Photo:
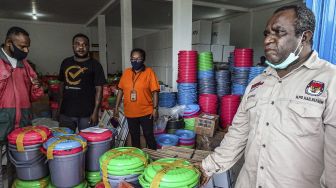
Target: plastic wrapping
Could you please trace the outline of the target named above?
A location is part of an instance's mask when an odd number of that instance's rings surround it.
[[[160,115],[160,116],[156,122],[154,124],[154,132],[161,132],[161,131],[166,129],[166,126],[169,119],[169,117],[165,115]]]
[[[159,108],[159,112],[160,116],[165,116],[169,118],[169,120],[177,120],[181,117],[183,116],[184,111],[186,107],[185,105],[178,105],[172,108]]]

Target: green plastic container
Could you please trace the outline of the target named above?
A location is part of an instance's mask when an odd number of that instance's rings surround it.
[[[72,188],[90,188],[87,182],[88,181],[83,181],[82,183]],[[51,181],[48,186],[45,188],[57,188],[55,186],[51,184]]]
[[[38,180],[31,181],[27,181],[18,179],[15,179],[14,184],[13,182],[12,188],[47,188],[48,185],[50,180],[49,181],[49,176],[46,177]]]
[[[183,146],[179,145],[181,146],[177,146],[183,148],[193,149],[195,146],[196,145],[185,146],[181,145]]]
[[[109,105],[111,106],[115,106],[116,101],[116,97],[114,96],[112,96],[108,98]]]
[[[49,80],[48,83],[51,84],[59,84],[61,82],[58,80]]]
[[[102,178],[99,171],[97,172],[92,172],[86,171],[86,176],[85,176],[87,181],[89,185],[89,186],[94,187],[97,183],[102,181]]]
[[[194,168],[192,166],[189,162],[184,160],[182,163],[182,166],[178,166],[173,169],[168,170],[161,180],[159,188],[171,188],[175,187],[184,188],[192,188],[197,186],[199,182],[200,173]],[[142,187],[150,187],[150,186],[158,172],[159,172],[164,168],[171,166],[176,160],[180,160],[182,159],[170,158],[164,158],[158,160],[147,167],[144,172],[139,178],[139,181]],[[156,162],[157,162],[163,163],[167,165],[157,164],[156,164]]]
[[[195,118],[186,118],[184,119],[185,125],[185,129],[194,131],[195,127]]]
[[[118,147],[120,148],[115,148],[110,150],[102,155],[99,160],[100,164],[100,168],[102,169],[103,161],[104,161],[110,156],[114,155],[119,152],[124,152],[128,150],[133,150],[132,152],[121,155],[114,158],[109,161],[108,164],[107,168],[108,174],[117,176],[121,176],[133,174],[138,174],[142,173],[145,167],[144,161],[139,157],[137,157],[130,154],[136,154],[143,157],[144,158],[146,163],[148,163],[149,159],[149,158],[148,154],[144,152],[140,149],[132,147]]]

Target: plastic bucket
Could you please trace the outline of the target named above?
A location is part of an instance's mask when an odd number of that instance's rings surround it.
[[[67,188],[74,187],[82,182],[83,182],[85,175],[85,154],[84,152],[80,152],[75,154],[70,155],[58,156],[55,155],[53,159],[49,160],[49,164],[50,174],[52,184],[59,188]]]
[[[88,142],[88,149],[86,155],[86,170],[89,171],[98,171],[100,170],[99,157],[102,155],[112,147],[112,138],[108,139],[109,140],[98,142]]]
[[[141,187],[139,183],[138,177],[139,175],[136,176],[132,178],[118,179],[113,179],[109,177],[108,179],[109,183],[111,186],[112,187],[118,187],[121,182],[124,181],[131,184],[135,187]]]
[[[35,180],[40,179],[47,176],[49,173],[47,165],[47,160],[45,156],[43,155],[38,156],[38,157],[27,162],[21,162],[14,159],[11,152],[8,154],[10,161],[13,163],[16,168],[16,173],[18,178],[22,180]]]
[[[137,177],[141,174],[133,174],[121,176],[117,176],[109,174],[108,175],[108,179],[114,180],[114,181],[118,180],[122,181],[122,180],[126,181],[128,180],[132,180],[136,178],[139,178]]]
[[[80,183],[80,184],[73,187],[70,188],[90,188],[90,186],[89,186],[87,181],[84,181]],[[50,183],[46,188],[59,188],[54,186],[54,185]]]
[[[24,150],[23,152],[19,152],[17,149],[16,145],[9,144],[9,148],[8,146],[9,151],[13,158],[15,160],[19,162],[28,162],[33,160],[41,155],[40,148],[42,144],[38,144],[29,146],[24,146]]]

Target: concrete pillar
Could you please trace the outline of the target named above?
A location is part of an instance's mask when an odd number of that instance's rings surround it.
[[[99,50],[99,59],[104,71],[105,76],[107,76],[108,65],[107,62],[107,52],[106,47],[107,43],[106,36],[106,28],[105,19],[105,15],[99,15],[98,18],[98,32]]]
[[[173,82],[172,86],[174,90],[177,90],[177,83],[176,83],[178,72],[178,51],[181,50],[191,50],[192,48],[192,0],[173,0],[173,52],[172,76]]]
[[[132,27],[132,0],[122,0],[120,1],[121,9],[121,38],[122,58],[122,70],[124,70],[129,67],[131,66],[130,61],[130,53],[133,47]]]

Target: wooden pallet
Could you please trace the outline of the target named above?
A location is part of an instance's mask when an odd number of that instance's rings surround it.
[[[173,146],[165,146],[161,148],[163,149],[153,150],[146,148],[144,148],[143,151],[147,152],[152,158],[152,159],[156,160],[162,158],[181,158],[186,159],[191,162],[193,163],[200,162],[205,158],[211,153],[213,152],[209,151],[197,150],[193,149],[185,148]]]

